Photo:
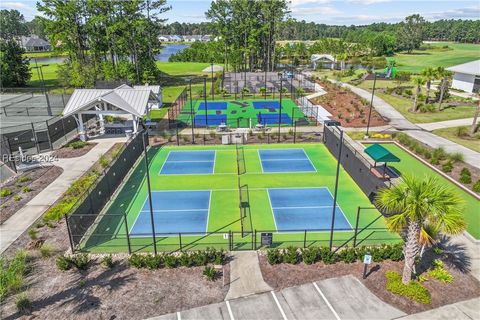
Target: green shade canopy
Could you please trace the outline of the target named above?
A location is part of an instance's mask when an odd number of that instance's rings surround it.
[[[378,144],[373,144],[365,149],[365,152],[376,162],[400,162],[400,159],[393,154],[385,148],[382,146]]]

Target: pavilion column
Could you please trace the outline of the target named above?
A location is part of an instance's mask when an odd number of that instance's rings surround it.
[[[137,132],[137,117],[133,115],[132,114],[133,124],[133,133],[136,134]]]
[[[103,114],[99,112],[98,115],[100,128],[99,133],[101,135],[105,134],[105,125],[104,118]],[[102,104],[98,105],[100,106],[98,106],[94,108],[98,111],[101,111],[103,108]]]
[[[82,113],[80,112],[76,115],[78,122],[79,130],[79,134],[80,140],[85,141],[87,140],[87,136],[86,135],[84,126],[83,121]]]

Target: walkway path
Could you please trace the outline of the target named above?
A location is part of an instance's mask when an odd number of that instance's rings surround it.
[[[383,302],[366,288],[358,279],[351,276],[342,277],[324,280],[284,289],[280,291],[273,291],[230,300],[223,302],[169,314],[153,318],[150,320],[184,320],[189,319],[204,320],[235,320],[276,319],[280,320],[299,319],[311,320],[318,319],[393,319],[405,316],[403,312]]]
[[[376,111],[380,113],[384,117],[390,119],[390,123],[396,130],[405,131],[405,133],[414,138],[433,148],[443,147],[448,153],[454,153],[458,152],[464,154],[465,162],[475,167],[480,168],[480,153],[474,151],[451,141],[426,131],[422,130],[421,125],[412,123],[393,107],[382,99],[375,96],[373,101],[373,105]],[[342,86],[350,89],[355,93],[363,98],[370,100],[371,98],[371,93],[363,89],[344,83],[340,83]],[[331,80],[330,81],[335,83],[337,81]]]
[[[107,139],[100,139],[91,141],[99,143],[86,154],[80,157],[65,159],[60,159],[53,164],[64,169],[63,173],[54,181],[27,203],[23,208],[18,211],[0,226],[0,253],[2,253],[42,215],[68,188],[72,182],[81,176],[105,153],[117,142],[126,142],[125,138],[111,138]]]
[[[225,299],[228,300],[246,296],[249,295],[264,292],[271,291],[272,289],[263,279],[259,264],[258,256],[256,251],[236,251],[232,252],[233,259],[230,263],[230,287]]]
[[[447,320],[455,319],[458,320],[480,319],[480,298],[476,298],[464,301],[444,306],[416,314],[409,315],[399,319],[406,320],[422,320],[426,319]]]
[[[417,125],[423,129],[427,131],[432,131],[437,129],[441,129],[454,127],[463,126],[471,126],[473,122],[473,118],[467,118],[465,119],[459,119],[443,121],[438,122],[426,123],[418,123]]]

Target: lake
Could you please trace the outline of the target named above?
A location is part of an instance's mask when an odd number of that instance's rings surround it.
[[[168,62],[169,57],[174,54],[190,46],[190,44],[164,44],[161,52],[155,56],[156,61]],[[53,56],[51,57],[46,57],[36,58],[37,63],[42,64],[47,64],[62,63],[68,58],[64,56]],[[36,59],[30,58],[30,63],[34,64]]]

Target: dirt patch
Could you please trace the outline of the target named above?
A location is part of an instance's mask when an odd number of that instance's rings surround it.
[[[62,168],[55,166],[49,166],[47,167],[40,167],[24,172],[10,181],[1,186],[3,190],[7,189],[11,191],[10,195],[1,198],[0,224],[2,224],[15,213],[38,194],[64,172]]]
[[[98,144],[94,142],[88,142],[84,147],[76,149],[73,148],[68,146],[68,145],[61,148],[53,152],[52,156],[59,158],[73,158],[82,156],[89,152],[92,149]]]
[[[130,268],[124,258],[115,259],[115,266],[111,269],[107,269],[100,265],[101,258],[92,261],[88,270],[84,271],[73,270],[67,271],[60,271],[55,267],[55,257],[46,259],[39,257],[37,252],[31,273],[27,278],[27,294],[32,304],[31,315],[40,319],[67,319],[71,318],[84,319],[142,319],[176,311],[223,301],[228,291],[228,285],[224,285],[221,277],[214,282],[208,281],[202,275],[203,267],[151,270]],[[2,319],[15,319],[20,316],[15,307],[15,297],[9,297],[2,307]],[[229,274],[227,269],[224,273]]]
[[[276,290],[321,280],[348,275],[356,276],[368,289],[383,301],[409,314],[416,313],[435,308],[448,304],[473,298],[480,296],[480,283],[472,276],[456,268],[451,264],[447,265],[446,269],[450,271],[454,277],[453,283],[448,284],[444,284],[436,280],[428,280],[422,284],[430,291],[432,297],[432,301],[430,305],[423,305],[392,293],[386,290],[386,282],[385,271],[392,271],[402,272],[403,262],[384,261],[379,263],[372,263],[370,267],[371,272],[366,279],[362,279],[363,269],[363,264],[359,262],[348,264],[341,262],[331,265],[327,265],[321,262],[311,265],[307,265],[303,263],[295,265],[286,264],[272,265],[269,264],[264,254],[259,254],[260,265],[263,277],[266,282]]]
[[[311,100],[315,104],[319,104],[332,114],[332,119],[339,121],[343,127],[366,127],[368,120],[369,106],[369,102],[361,98],[348,89],[339,87],[329,82],[323,81],[317,81],[325,90],[328,93]],[[370,127],[383,126],[388,123],[373,108],[370,123]]]

